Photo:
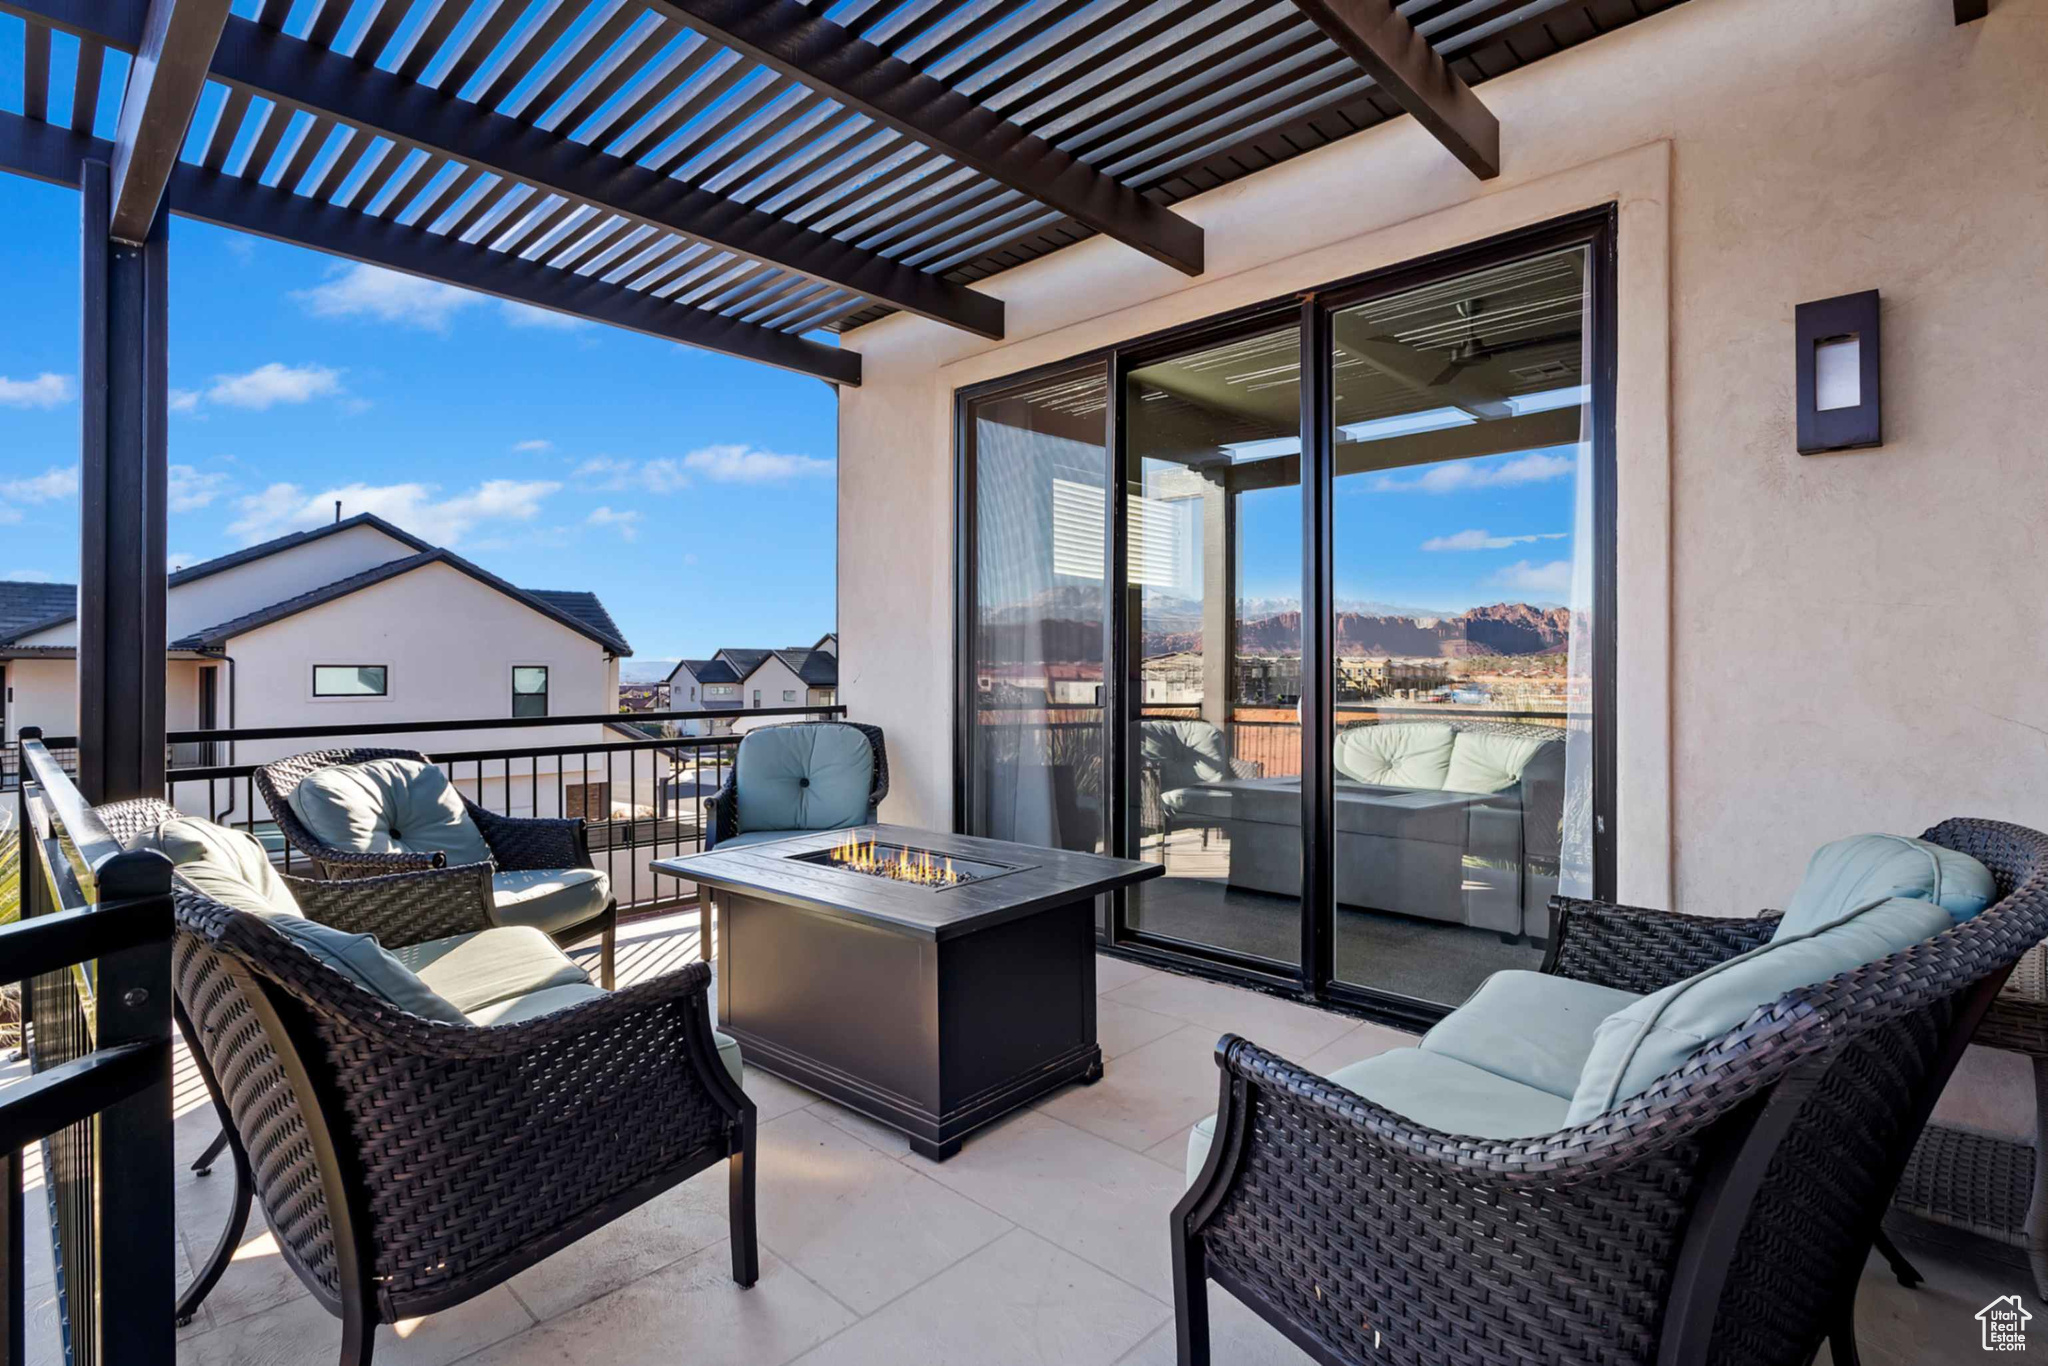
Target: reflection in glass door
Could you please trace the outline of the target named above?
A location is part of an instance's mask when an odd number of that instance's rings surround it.
[[[1464,1000],[1492,970],[1538,966],[1552,893],[1591,894],[1594,446],[1587,346],[1588,250],[1575,246],[1337,308],[1332,320],[1334,813],[1334,979],[1445,1005]]]
[[[1132,672],[1127,703],[1126,855],[1164,864],[1167,874],[1128,893],[1127,924],[1141,933],[1278,964],[1298,964],[1302,939],[1300,739],[1302,539],[1299,328],[1288,326],[1131,369],[1123,386],[1128,652]]]
[[[963,410],[965,516],[972,594],[961,623],[968,663],[962,682],[962,830],[975,834],[1070,850],[1100,852],[1104,845],[1104,648],[1108,598],[1104,548],[1107,517],[1106,382],[1101,365],[1090,370],[972,401]]]

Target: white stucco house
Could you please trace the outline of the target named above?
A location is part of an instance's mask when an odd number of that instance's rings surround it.
[[[329,744],[408,748],[438,755],[599,745],[640,738],[601,722],[497,729],[462,728],[324,739],[320,728],[423,721],[596,716],[618,712],[619,661],[632,650],[600,600],[591,592],[521,588],[372,514],[361,514],[178,570],[167,581],[166,730],[304,728],[293,738],[172,745],[173,798],[182,806],[228,819],[249,796],[243,782],[176,782],[177,771],[207,764],[250,764]],[[56,738],[74,734],[77,722],[75,587],[8,582],[0,584],[0,729],[9,742],[27,725]],[[521,814],[604,816],[651,813],[669,761],[655,750],[624,752],[451,763],[454,779],[489,807]]]
[[[667,679],[672,708],[682,711],[705,710],[743,712],[790,707],[836,705],[838,681],[838,637],[829,632],[812,645],[775,649],[721,649],[710,659],[680,660]],[[678,723],[686,734],[744,732],[750,725],[744,714],[731,719]],[[787,718],[761,718],[762,724]]]

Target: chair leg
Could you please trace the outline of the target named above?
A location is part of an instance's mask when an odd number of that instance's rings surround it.
[[[230,1216],[212,1252],[198,1271],[193,1282],[177,1300],[174,1310],[174,1322],[181,1328],[191,1322],[200,1306],[225,1273],[241,1243],[250,1212],[253,1181],[246,1161],[237,1146],[232,1155],[234,1189]],[[227,1134],[224,1128],[221,1138],[208,1151],[210,1155],[227,1144]]]
[[[1180,1228],[1173,1229],[1173,1270],[1177,1356],[1178,1366],[1211,1366],[1206,1276],[1204,1250],[1198,1239],[1184,1236]]]
[[[1832,1366],[1860,1366],[1860,1357],[1856,1338],[1852,1304],[1830,1334],[1829,1339]]]
[[[1909,1289],[1917,1287],[1925,1278],[1892,1241],[1886,1232],[1880,1228],[1873,1237],[1874,1249],[1884,1258],[1901,1285]]]
[[[755,1139],[756,1117],[750,1106],[740,1122],[740,1143],[729,1159],[729,1217],[734,1280],[743,1287],[751,1287],[759,1278],[755,1206]]]
[[[343,1336],[338,1366],[372,1366],[375,1338],[375,1326],[365,1306],[345,1303],[342,1314]]]
[[[615,903],[609,910],[602,931],[601,964],[601,985],[607,991],[615,989],[615,958],[617,931],[617,908]]]
[[[200,1176],[210,1175],[213,1164],[228,1145],[228,1132],[225,1126],[198,1158],[191,1165],[190,1170]]]

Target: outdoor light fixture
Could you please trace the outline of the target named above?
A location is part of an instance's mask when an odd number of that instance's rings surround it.
[[[1879,291],[1873,290],[1797,306],[1795,313],[1797,343],[1797,445],[1801,455],[1881,446]]]

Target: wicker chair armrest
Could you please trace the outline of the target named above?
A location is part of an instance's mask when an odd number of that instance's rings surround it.
[[[494,925],[492,886],[489,865],[477,864],[340,880],[283,879],[305,913],[314,920],[353,933],[370,933],[387,949],[489,928]]]
[[[1768,942],[1783,916],[1773,910],[1752,918],[1698,916],[1555,895],[1551,900],[1551,941],[1544,972],[1641,994],[1651,993]]]
[[[377,852],[346,850],[332,846],[317,846],[318,852],[310,852],[296,845],[300,854],[312,861],[320,872],[330,880],[364,879],[447,867],[446,855],[438,851]]]
[[[1235,778],[1242,779],[1255,779],[1265,777],[1264,765],[1257,761],[1233,758],[1228,763]]]
[[[587,822],[581,818],[525,818],[500,815],[466,802],[468,809],[501,869],[510,871],[594,867],[588,849]]]
[[[708,850],[714,847],[718,841],[729,838],[738,833],[736,767],[726,773],[719,787],[711,797],[705,800],[705,830],[703,847]]]

